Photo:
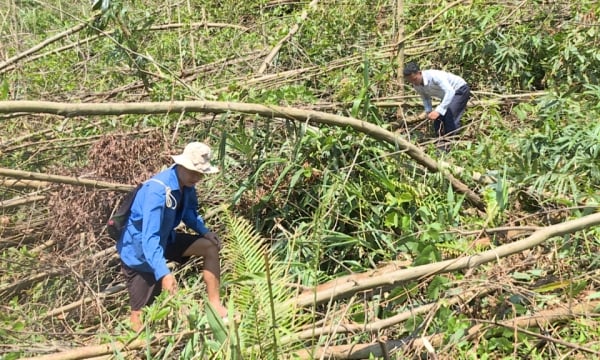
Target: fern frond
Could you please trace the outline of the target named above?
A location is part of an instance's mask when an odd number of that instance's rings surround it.
[[[282,336],[295,332],[294,326],[298,326],[295,317],[296,309],[282,305],[294,298],[294,291],[287,285],[291,282],[290,278],[286,273],[287,266],[273,259],[271,250],[267,241],[258,235],[246,219],[234,216],[227,212],[224,219],[227,226],[227,236],[224,251],[224,257],[228,263],[228,270],[223,277],[228,286],[230,293],[230,301],[233,301],[235,312],[241,316],[239,331],[241,347],[247,349],[260,349],[261,357],[272,352],[277,346],[277,340]],[[267,261],[269,266],[269,271],[267,272]]]

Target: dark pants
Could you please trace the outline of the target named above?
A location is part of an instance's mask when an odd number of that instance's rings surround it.
[[[141,310],[142,307],[152,304],[155,297],[159,295],[162,290],[161,285],[161,280],[156,280],[153,273],[137,271],[129,267],[121,261],[122,271],[126,279],[127,286],[130,297],[130,306],[133,311]],[[165,258],[170,261],[174,261],[181,264],[187,262],[189,258],[183,256],[188,247],[201,237],[194,234],[177,233],[175,242],[167,246],[165,250]]]
[[[465,110],[466,106],[471,94],[470,89],[468,85],[464,85],[457,90],[456,90],[454,98],[448,107],[446,113],[435,120],[433,124],[435,133],[438,136],[444,136],[458,133],[461,127],[460,120]]]

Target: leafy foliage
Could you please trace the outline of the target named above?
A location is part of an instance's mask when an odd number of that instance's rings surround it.
[[[262,354],[268,358],[276,358],[277,353],[285,350],[278,347],[278,338],[293,331],[293,327],[301,323],[296,317],[296,309],[286,304],[293,299],[293,293],[288,285],[291,279],[286,273],[289,265],[278,261],[274,258],[267,242],[257,234],[247,220],[225,214],[228,233],[226,256],[231,267],[224,277],[224,282],[229,289],[230,297],[233,307],[234,316],[241,316],[241,322],[237,330],[239,335],[239,346],[247,351],[246,357],[256,357]]]
[[[467,3],[404,1],[404,55],[426,67],[440,68],[460,74],[473,86],[475,100],[463,119],[466,127],[449,154],[437,154],[420,128],[407,123],[398,131],[432,156],[461,166],[465,172],[457,175],[485,200],[485,214],[473,209],[440,175],[426,171],[397,149],[349,129],[229,113],[216,116],[185,114],[76,117],[11,114],[1,117],[0,161],[3,167],[133,183],[169,163],[172,150],[192,139],[206,140],[218,150],[221,174],[201,185],[201,201],[204,212],[226,204],[230,210],[209,219],[226,239],[224,280],[232,313],[242,313],[241,323],[222,324],[201,306],[202,284],[195,269],[178,272],[186,290],[176,299],[163,298],[146,311],[148,336],[159,335],[165,326],[174,332],[200,328],[182,342],[169,336],[160,352],[140,354],[148,358],[273,358],[299,350],[300,343],[284,341],[307,326],[340,319],[339,329],[348,324],[389,319],[428,304],[436,304],[436,309],[379,331],[390,340],[444,334],[440,347],[452,358],[564,357],[570,350],[519,331],[489,324],[473,338],[468,332],[477,320],[511,320],[562,304],[597,299],[593,279],[598,263],[598,229],[553,240],[530,254],[515,256],[473,271],[428,277],[357,299],[341,299],[305,312],[286,306],[296,296],[289,285],[302,289],[315,289],[326,281],[392,264],[415,266],[476,252],[515,239],[489,227],[542,226],[595,212],[598,201],[600,117],[598,6],[594,1],[564,2],[496,2],[477,0]],[[281,1],[128,2],[119,0],[77,1],[52,0],[9,3],[2,29],[1,59],[8,59],[33,48],[53,36],[87,21],[91,25],[65,35],[15,62],[0,63],[0,100],[20,99],[80,102],[203,100],[235,101],[325,110],[389,128],[398,101],[409,114],[421,110],[411,98],[397,98],[397,3],[390,1],[289,2]],[[102,228],[110,194],[56,187],[41,201],[3,207],[0,216],[0,294],[7,311],[0,315],[3,358],[25,357],[40,348],[33,344],[94,343],[98,332],[106,342],[134,337],[126,329],[126,305],[122,296],[98,295],[121,281]],[[593,347],[599,336],[595,322],[581,319],[543,331],[572,343]],[[379,341],[374,334],[362,332],[358,335],[326,334],[301,343],[309,347]],[[484,284],[489,291],[456,305],[446,305],[454,295]],[[24,198],[31,190],[5,185],[1,179],[1,201]],[[263,75],[257,72],[269,52],[282,40],[286,39]],[[478,172],[492,179],[486,185],[470,179],[467,174]],[[423,357],[419,350],[406,349],[397,358]],[[94,299],[65,310],[85,297]],[[171,316],[188,308],[188,316]],[[285,39],[296,24],[298,32]]]

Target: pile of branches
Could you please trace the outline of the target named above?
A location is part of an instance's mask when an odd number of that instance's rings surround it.
[[[38,202],[36,216],[42,212],[39,208],[43,207],[43,222],[29,219],[28,223],[36,226],[29,229],[35,236],[35,243],[30,253],[35,256],[29,264],[15,269],[0,290],[0,298],[4,304],[16,295],[24,306],[34,301],[38,304],[36,312],[44,319],[54,320],[50,315],[59,313],[85,326],[96,325],[107,310],[90,302],[80,302],[85,298],[93,298],[121,282],[117,257],[114,250],[114,241],[108,237],[105,227],[106,221],[123,195],[123,190],[99,189],[77,185],[51,184],[44,190],[45,202]],[[143,181],[172,162],[169,155],[177,153],[159,131],[153,130],[145,133],[108,134],[101,137],[91,145],[87,153],[87,163],[81,167],[58,167],[48,171],[53,174],[114,183],[133,185]],[[67,304],[79,303],[77,311],[56,312]],[[102,306],[112,308],[110,301]],[[114,301],[124,302],[124,297]],[[19,268],[28,272],[19,272]]]
[[[110,134],[102,137],[91,146],[87,155],[88,163],[84,168],[74,169],[59,168],[51,171],[51,173],[123,184],[135,185],[146,180],[163,167],[173,162],[168,155],[176,153],[158,130],[146,133],[142,136],[128,134],[118,135]],[[107,235],[104,227],[107,220],[121,196],[122,192],[100,189],[91,189],[81,186],[61,185],[55,185],[49,195],[48,204],[52,217],[47,225],[52,237],[58,243],[68,249],[83,236],[87,239],[87,246],[93,246],[103,250],[111,240]],[[99,233],[101,238],[95,238]]]

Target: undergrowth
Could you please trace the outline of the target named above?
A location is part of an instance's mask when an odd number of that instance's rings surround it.
[[[416,123],[407,116],[394,125],[398,106],[411,116],[422,110],[410,88],[399,98],[396,2],[351,0],[342,2],[234,1],[131,3],[118,0],[96,1],[99,10],[93,10],[89,2],[33,1],[9,2],[0,29],[0,100],[43,100],[77,103],[202,100],[232,101],[321,110],[375,124],[413,142],[428,158],[449,162],[456,177],[483,199],[484,209],[475,209],[442,173],[432,173],[400,149],[348,128],[246,114],[173,114],[70,117],[12,113],[0,115],[0,162],[4,168],[134,185],[169,164],[174,153],[192,139],[210,142],[222,172],[199,187],[201,211],[214,229],[228,239],[223,256],[223,291],[233,318],[239,314],[242,320],[223,325],[204,305],[200,259],[177,271],[183,290],[174,299],[163,295],[144,315],[148,325],[141,335],[128,331],[126,297],[113,248],[103,228],[118,192],[54,183],[11,182],[10,176],[0,178],[0,300],[0,334],[2,359],[15,359],[83,345],[154,338],[160,346],[114,352],[116,358],[319,358],[350,345],[368,347],[372,357],[477,359],[518,358],[587,358],[598,354],[599,331],[593,314],[597,306],[598,229],[593,228],[553,238],[529,250],[474,268],[427,276],[389,286],[385,274],[464,256],[471,256],[519,240],[536,229],[593,214],[598,204],[599,105],[597,20],[600,15],[593,1],[509,3],[479,0],[468,3],[404,2],[404,59],[457,73],[469,81],[475,95],[463,119],[465,126],[449,153],[437,153],[426,122]],[[357,283],[365,278],[384,279],[368,291],[296,308],[293,301],[309,292],[330,289],[338,279]],[[263,72],[259,71],[267,55],[283,39],[282,46]],[[44,44],[49,39],[80,24],[89,24]]]

